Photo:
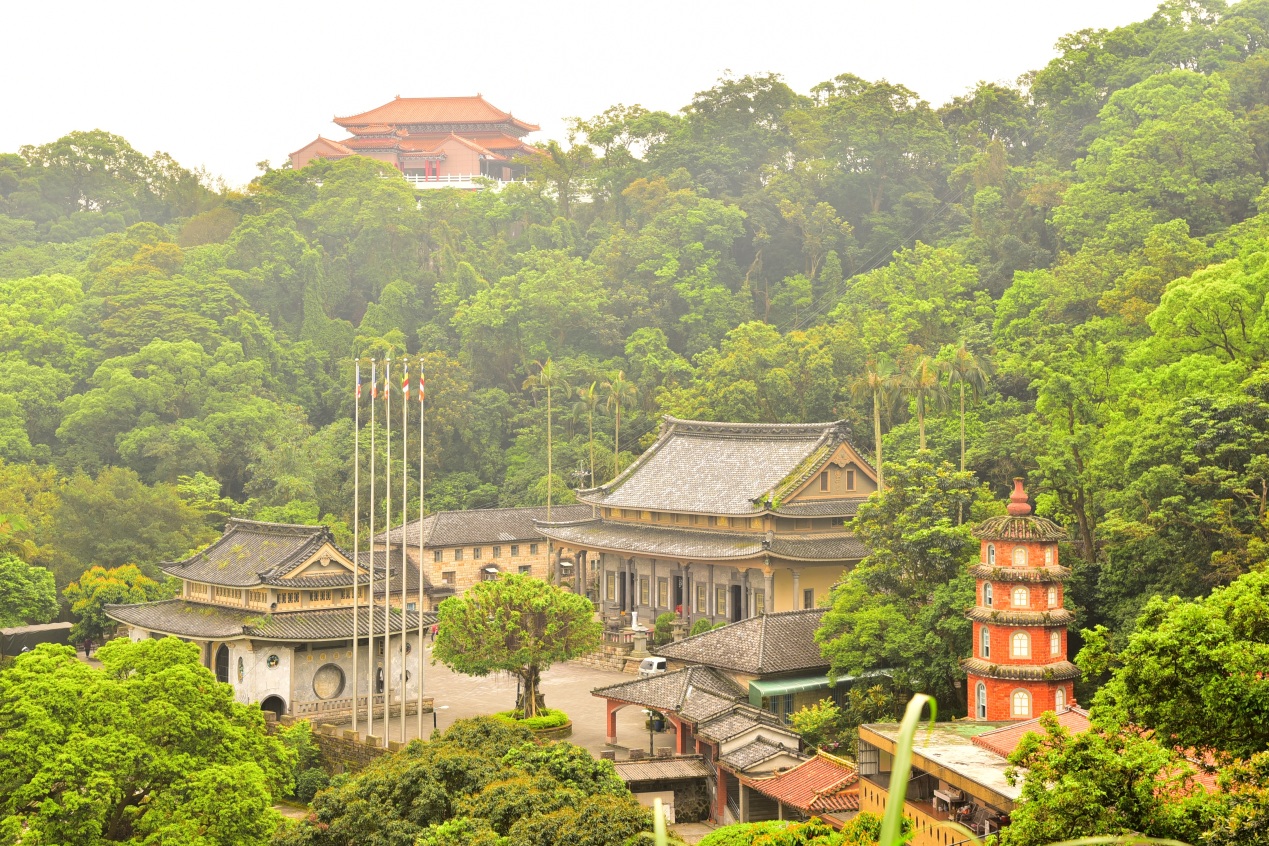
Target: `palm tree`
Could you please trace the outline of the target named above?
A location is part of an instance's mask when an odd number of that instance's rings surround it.
[[[902,379],[901,386],[904,393],[909,397],[915,400],[919,431],[919,450],[926,450],[926,435],[925,422],[927,409],[931,405],[939,406],[945,396],[942,380],[943,365],[926,354],[918,358]]]
[[[592,381],[588,387],[576,387],[577,402],[573,408],[586,412],[588,422],[589,470],[589,486],[593,487],[595,483],[594,436],[594,415],[598,408],[601,398],[597,381]]]
[[[883,404],[890,406],[896,385],[896,379],[892,363],[884,357],[869,357],[864,374],[853,382],[851,389],[853,397],[858,401],[871,399],[873,407],[873,418],[878,489],[884,491],[884,475],[882,467],[882,444],[881,411]]]
[[[636,385],[627,379],[623,371],[619,370],[611,374],[609,380],[602,383],[601,387],[606,393],[606,408],[615,412],[614,463],[614,479],[620,472],[620,448],[619,441],[621,410],[623,406],[629,406],[637,402],[638,392]]]
[[[550,522],[553,488],[553,449],[552,426],[552,392],[558,390],[569,391],[569,386],[565,378],[562,368],[554,364],[549,356],[545,362],[534,362],[538,368],[538,372],[528,377],[523,384],[523,388],[535,391],[545,390],[547,399],[547,433],[548,463],[547,486],[547,509],[546,520]]]
[[[977,401],[989,382],[989,374],[987,368],[966,347],[963,341],[954,352],[951,360],[947,365],[948,381],[949,385],[955,385],[959,389],[960,417],[960,469],[963,473],[966,469],[965,407],[966,397],[966,389],[969,388],[973,400]]]

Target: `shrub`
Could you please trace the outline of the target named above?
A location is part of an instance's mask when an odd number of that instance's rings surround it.
[[[523,719],[523,712],[519,710],[514,710],[496,713],[494,717],[506,723],[518,726],[534,731],[559,727],[568,723],[569,719],[566,713],[557,709],[539,709],[537,716],[527,719]]]
[[[675,614],[671,612],[666,612],[658,616],[655,621],[654,626],[653,643],[656,645],[663,645],[671,642],[673,636],[671,627],[676,618]]]
[[[694,623],[690,631],[691,636],[697,635],[725,625],[727,623],[720,623],[716,626],[707,619],[703,618]]]
[[[296,778],[295,796],[297,800],[306,804],[310,802],[317,793],[329,786],[330,782],[329,776],[319,767],[302,771]]]

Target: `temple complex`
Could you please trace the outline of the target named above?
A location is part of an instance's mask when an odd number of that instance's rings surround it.
[[[392,165],[417,188],[455,187],[473,189],[481,186],[480,178],[499,183],[523,179],[525,167],[516,158],[537,152],[523,137],[539,128],[498,109],[478,95],[463,97],[397,98],[388,103],[354,116],[334,118],[334,122],[352,135],[338,142],[321,136],[290,155],[292,169],[300,169],[315,159],[338,159],[358,154]]]
[[[1032,514],[1021,479],[1016,479],[1007,515],[987,520],[974,527],[974,534],[981,542],[980,563],[970,570],[977,580],[976,606],[967,613],[973,624],[974,656],[962,660],[970,689],[972,717],[981,720],[1027,720],[1046,711],[1062,709],[1073,700],[1073,682],[1079,671],[1067,658],[1067,627],[1074,617],[1063,605],[1063,583],[1071,572],[1058,564],[1058,545],[1068,534],[1055,522]]]
[[[845,526],[877,484],[875,470],[850,442],[848,426],[842,421],[814,424],[745,424],[692,421],[666,417],[657,441],[609,484],[576,493],[580,501],[594,509],[590,517],[537,523],[539,531],[551,541],[563,571],[575,566],[577,583],[586,586],[601,615],[614,621],[649,623],[660,613],[675,612],[689,625],[699,619],[730,623],[774,612],[813,608],[828,597],[831,587],[868,552]]]
[[[257,703],[274,714],[318,718],[327,723],[352,717],[354,612],[357,616],[359,711],[364,715],[371,695],[379,715],[386,705],[400,714],[404,668],[406,712],[418,708],[419,625],[431,626],[435,616],[419,613],[418,579],[405,578],[405,597],[401,597],[402,573],[399,559],[394,564],[383,551],[374,553],[376,608],[369,609],[371,553],[363,553],[357,564],[337,546],[327,527],[268,523],[231,518],[221,539],[184,561],[162,566],[163,572],[182,581],[178,598],[148,603],[106,606],[107,616],[125,625],[132,640],[172,636],[199,645],[203,663],[223,682],[231,685],[239,702]],[[401,662],[402,624],[405,628],[405,665]],[[357,609],[353,603],[354,578],[358,589]],[[389,588],[388,608],[384,607],[384,589]],[[369,635],[373,621],[373,648]]]

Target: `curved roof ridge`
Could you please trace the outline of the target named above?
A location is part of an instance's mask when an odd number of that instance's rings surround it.
[[[253,530],[292,534],[328,532],[329,528],[321,524],[291,524],[252,520],[244,518],[231,517],[227,521],[226,528],[243,528]]]

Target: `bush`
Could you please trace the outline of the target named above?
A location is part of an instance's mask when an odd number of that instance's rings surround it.
[[[711,630],[726,625],[726,623],[720,623],[716,626],[707,619],[703,618],[694,623],[690,631],[690,635],[694,636]]]
[[[676,618],[675,614],[671,612],[666,612],[656,617],[654,625],[653,641],[654,645],[663,645],[671,642],[673,636],[671,627]]]
[[[329,776],[319,767],[302,771],[296,778],[295,797],[298,801],[309,804],[317,793],[329,786],[330,782]]]
[[[847,823],[839,833],[816,817],[804,822],[772,821],[724,826],[713,831],[699,842],[700,846],[876,846],[880,832],[880,820],[875,816],[864,813]]]
[[[566,713],[557,709],[539,709],[537,716],[524,720],[522,710],[514,710],[496,713],[494,717],[506,723],[518,726],[534,731],[559,727],[568,723],[569,719]]]

